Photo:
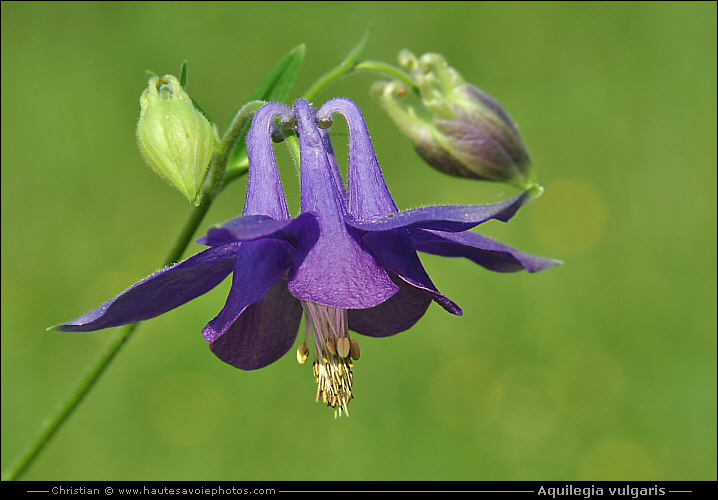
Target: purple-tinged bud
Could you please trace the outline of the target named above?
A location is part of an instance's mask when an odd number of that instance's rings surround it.
[[[174,76],[168,75],[161,77],[151,77],[140,99],[141,111],[136,132],[139,149],[146,162],[158,175],[180,191],[190,201],[198,205],[202,186],[206,175],[213,151],[214,143],[213,129],[209,122],[194,106],[191,99]]]
[[[409,72],[420,93],[421,105],[412,105],[402,99],[409,91],[400,81],[378,82],[372,87],[372,93],[398,127],[412,142],[417,151],[425,161],[435,168],[450,175],[475,179],[507,182],[526,189],[536,184],[530,165],[529,157],[516,127],[508,115],[497,102],[482,91],[466,82],[458,72],[448,65],[442,55],[427,53],[418,59],[406,49],[399,54],[399,64]]]

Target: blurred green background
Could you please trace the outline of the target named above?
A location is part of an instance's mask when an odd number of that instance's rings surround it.
[[[303,42],[308,51],[293,97],[341,60],[371,24],[374,28],[364,57],[394,63],[400,49],[441,52],[467,79],[499,100],[519,125],[546,193],[507,224],[487,222],[479,230],[527,252],[564,260],[566,265],[533,275],[491,273],[463,259],[421,257],[438,288],[464,309],[464,317],[453,317],[434,304],[415,328],[388,339],[359,338],[363,355],[355,367],[355,395],[349,418],[333,419],[332,411],[314,401],[315,386],[309,365],[299,366],[292,352],[266,369],[243,373],[215,359],[199,332],[223,305],[230,281],[203,297],[142,325],[84,402],[27,473],[26,479],[495,480],[649,480],[716,479],[716,3],[281,3],[2,3],[2,470],[6,469],[113,333],[50,333],[46,327],[79,316],[158,268],[190,210],[189,203],[142,164],[133,136],[146,70],[177,74],[183,58],[189,61],[188,89],[222,128],[282,55]],[[513,188],[448,177],[425,166],[367,93],[374,75],[346,76],[317,99],[318,104],[336,95],[354,99],[364,111],[388,185],[401,209],[427,204],[495,202],[517,194]],[[213,205],[200,231],[241,213],[245,180],[232,184]],[[298,182],[282,148],[277,148],[291,210],[298,207]],[[202,248],[193,242],[186,256]]]

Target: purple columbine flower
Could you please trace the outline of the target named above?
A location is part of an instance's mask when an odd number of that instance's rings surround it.
[[[317,383],[317,397],[341,415],[352,398],[352,365],[359,356],[359,344],[349,337],[349,330],[371,336],[389,336],[408,329],[423,315],[432,299],[456,315],[462,311],[434,287],[416,255],[416,249],[447,256],[464,256],[492,270],[507,272],[523,269],[534,272],[558,263],[525,254],[466,230],[489,219],[508,220],[527,199],[527,194],[496,205],[426,207],[399,213],[386,188],[362,116],[354,104],[345,99],[333,99],[320,110],[318,119],[327,122],[335,112],[345,115],[349,125],[350,141],[347,194],[337,167],[327,132],[316,127],[315,112],[304,99],[295,101],[293,110],[277,103],[265,105],[256,115],[246,141],[250,167],[243,216],[211,229],[198,242],[210,246],[196,255],[147,277],[98,308],[73,321],[54,327],[58,331],[91,331],[153,318],[207,292],[233,271],[233,281],[225,306],[202,332],[215,356],[243,370],[259,369],[277,360],[293,346],[303,311],[307,332],[314,344],[313,372]],[[271,143],[271,128],[276,118],[285,123],[296,120],[301,154],[301,214],[293,220],[289,217]],[[304,364],[310,352],[304,340],[297,352],[297,359]]]

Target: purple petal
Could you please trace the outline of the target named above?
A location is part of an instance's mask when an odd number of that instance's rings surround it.
[[[293,118],[293,114],[290,108],[282,104],[276,103],[271,103],[262,107],[255,115],[250,129],[246,137],[246,147],[249,164],[246,198],[243,215],[266,215],[278,220],[289,219],[288,212],[272,146],[271,137],[272,126],[276,117],[286,121]]]
[[[368,233],[362,237],[362,242],[382,267],[391,271],[412,286],[423,291],[446,310],[454,315],[461,315],[462,311],[457,305],[438,291],[423,267],[409,236],[407,231],[396,230],[394,231]]]
[[[294,219],[279,220],[263,215],[251,215],[235,218],[219,226],[210,228],[205,236],[197,240],[198,243],[211,246],[221,245],[241,241],[249,241],[267,237],[283,238],[289,233],[295,233],[299,231],[301,226],[305,224],[316,224],[316,215],[312,212],[304,212]]]
[[[158,316],[207,292],[219,284],[232,270],[236,253],[236,245],[226,245],[206,249],[183,261],[161,270],[135,284],[119,295],[92,311],[70,322],[52,328],[56,331],[92,331],[142,321]]]
[[[372,307],[390,298],[398,289],[383,269],[377,265],[372,256],[361,247],[351,229],[346,227],[344,220],[346,209],[343,191],[337,184],[337,177],[333,171],[320,133],[308,104],[302,100],[296,100],[294,106],[298,122],[301,153],[301,212],[312,211],[317,212],[320,231],[316,233],[302,232],[299,237],[293,270],[289,277],[289,291],[300,300],[347,309]]]
[[[525,202],[532,198],[528,191],[514,198],[497,204],[478,205],[453,205],[421,207],[386,215],[378,219],[362,221],[347,216],[346,223],[355,228],[365,231],[383,231],[401,228],[419,228],[453,232],[464,231],[491,219],[495,219],[505,222],[511,218]]]
[[[560,261],[538,257],[522,252],[482,235],[468,231],[455,233],[417,229],[412,229],[410,232],[412,240],[417,250],[438,255],[450,257],[465,257],[490,270],[500,272],[516,272],[524,269],[532,273],[560,264]]]
[[[371,308],[365,309],[348,309],[348,329],[364,335],[375,337],[384,337],[393,335],[411,328],[423,315],[431,303],[431,297],[424,291],[411,285],[397,276],[393,276],[394,281],[399,288],[398,292],[386,301]]]
[[[309,251],[301,246],[297,250],[293,267],[294,272],[289,276],[289,289],[294,296],[304,301],[341,308],[363,308],[372,307],[388,299],[398,290],[385,271],[377,265],[373,258],[356,243],[348,234],[344,233],[341,239],[333,235],[322,235]],[[352,243],[341,241],[343,239],[350,239]]]
[[[261,300],[248,306],[223,334],[210,344],[211,351],[223,361],[235,367],[245,370],[251,370],[261,368],[270,364],[282,357],[293,345],[300,324],[302,312],[301,302],[288,293],[286,279],[279,278]]]
[[[345,98],[335,98],[326,102],[317,113],[317,119],[330,118],[332,114],[337,113],[343,115],[346,120],[349,132],[349,144],[347,172],[347,180],[349,195],[349,213],[359,219],[367,219],[398,211],[385,183],[371,141],[368,130],[360,110],[353,102]]]
[[[225,333],[250,305],[261,300],[277,281],[287,270],[291,264],[294,247],[286,241],[271,239],[239,243],[234,268],[232,285],[224,307],[218,315],[206,325],[202,332],[205,341],[212,342]]]

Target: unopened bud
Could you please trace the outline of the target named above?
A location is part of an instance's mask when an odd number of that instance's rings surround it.
[[[404,84],[399,82],[377,82],[372,88],[372,93],[402,132],[411,140],[417,151],[428,164],[445,173],[456,176],[484,180],[508,182],[525,189],[535,184],[528,155],[517,129],[508,115],[494,99],[470,84],[438,54],[429,53],[417,59],[411,52],[405,50],[400,53],[399,60],[401,66],[410,71],[411,77],[419,89],[421,105],[411,105],[402,99],[406,93]]]
[[[168,75],[161,77],[151,77],[140,99],[141,111],[136,131],[139,149],[145,161],[157,174],[181,192],[189,200],[198,206],[202,186],[210,163],[214,144],[212,125],[194,106],[189,96],[174,76]]]

